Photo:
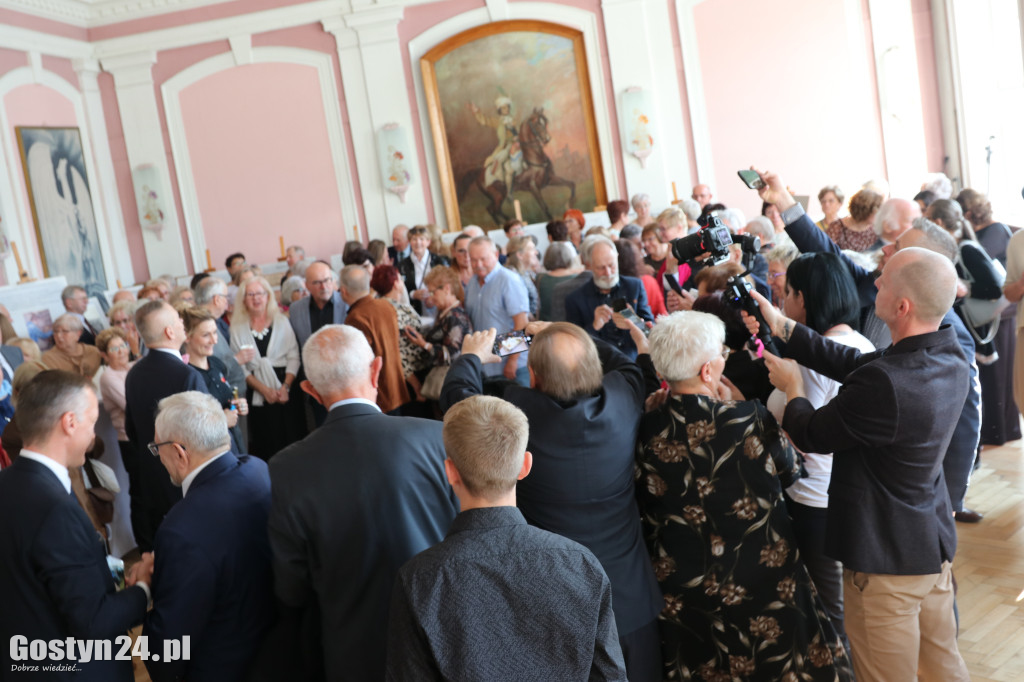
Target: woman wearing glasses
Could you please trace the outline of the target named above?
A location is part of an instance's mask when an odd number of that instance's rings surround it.
[[[290,391],[300,365],[300,352],[292,327],[276,303],[271,286],[263,276],[254,276],[238,288],[230,328],[231,349],[236,353],[245,348],[256,348],[257,356],[243,366],[248,388],[246,398],[250,406],[249,429],[249,453],[266,460],[302,436],[302,401],[290,399]]]
[[[782,499],[782,488],[801,476],[799,459],[774,418],[759,401],[735,401],[721,379],[726,357],[724,322],[710,314],[685,310],[662,318],[649,335],[651,361],[669,387],[669,395],[659,395],[663,403],[646,414],[640,424],[638,497],[653,566],[666,603],[659,618],[666,679],[756,679],[852,680],[851,667],[839,639],[815,598],[807,570],[798,558],[792,528]]]

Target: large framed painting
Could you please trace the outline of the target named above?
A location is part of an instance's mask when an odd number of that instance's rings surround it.
[[[45,277],[64,276],[69,283],[82,285],[91,297],[101,295],[107,288],[89,182],[86,170],[79,128],[28,127],[18,126],[16,131]]]
[[[434,47],[420,60],[449,231],[461,230],[462,225],[498,226],[515,216],[513,201],[519,201],[523,221],[533,223],[559,218],[568,207],[588,211],[607,200],[596,132],[582,32],[547,22],[518,20],[492,23],[465,31]]]

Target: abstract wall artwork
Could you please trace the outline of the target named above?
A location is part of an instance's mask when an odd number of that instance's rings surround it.
[[[17,127],[16,130],[45,277],[64,276],[68,282],[82,285],[92,297],[101,294],[107,287],[89,183],[86,170],[79,128]]]

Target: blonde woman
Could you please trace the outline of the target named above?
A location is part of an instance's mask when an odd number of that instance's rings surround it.
[[[300,351],[292,327],[275,302],[273,290],[265,278],[257,275],[250,278],[241,285],[236,296],[230,329],[231,348],[236,353],[244,348],[256,348],[257,354],[253,360],[242,366],[246,374],[247,400],[250,406],[249,429],[249,449],[252,454],[266,460],[288,445],[302,437],[303,425],[302,400],[292,400],[291,390],[300,365]]]

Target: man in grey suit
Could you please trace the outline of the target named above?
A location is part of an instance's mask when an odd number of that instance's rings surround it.
[[[382,360],[374,355],[364,334],[351,326],[328,325],[310,337],[302,351],[307,377],[301,388],[330,410],[323,427],[278,453],[270,463],[272,502],[268,526],[273,557],[275,589],[284,617],[300,620],[308,613],[319,611],[320,634],[299,636],[295,628],[285,632],[291,639],[289,660],[300,660],[300,651],[312,641],[321,642],[326,679],[359,681],[384,679],[387,617],[392,587],[399,568],[413,556],[442,541],[458,510],[458,501],[446,480],[441,422],[383,415],[375,402]]]
[[[592,280],[593,274],[590,269],[591,253],[596,241],[592,239],[585,239],[580,246],[580,259],[586,269],[573,278],[557,284],[552,291],[550,309],[550,321],[567,321],[566,298],[572,293]]]
[[[310,336],[326,325],[338,325],[343,324],[349,309],[338,291],[335,274],[328,263],[318,260],[309,265],[305,273],[305,282],[310,295],[292,304],[289,308],[289,317],[300,351]],[[299,387],[306,377],[303,366],[293,386],[293,394],[289,400],[304,399],[308,408],[307,413],[311,410],[315,428],[321,426],[326,418],[327,412],[322,405],[306,396],[301,395]]]

